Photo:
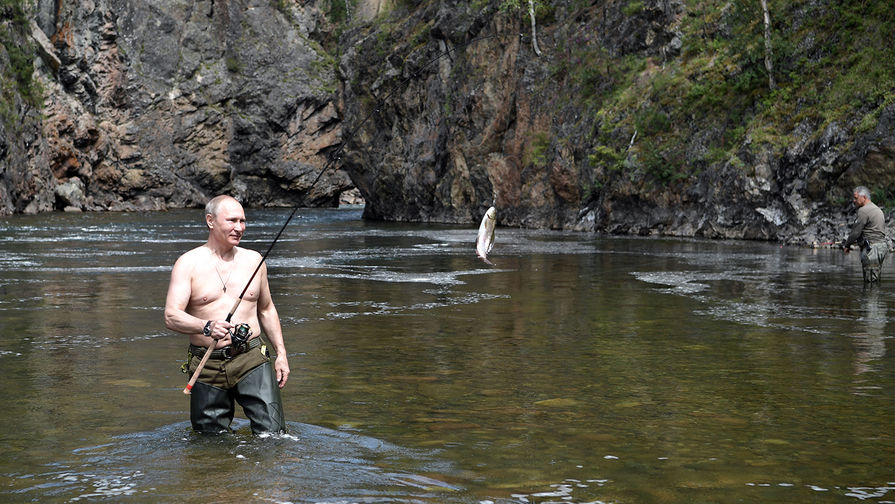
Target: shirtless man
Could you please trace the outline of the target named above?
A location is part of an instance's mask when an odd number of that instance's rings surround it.
[[[209,201],[205,210],[205,218],[209,233],[206,243],[185,253],[176,260],[172,271],[165,307],[165,324],[168,329],[190,336],[189,359],[184,370],[192,375],[210,344],[215,348],[191,391],[191,420],[194,430],[206,433],[228,432],[234,415],[234,400],[240,404],[250,421],[253,433],[286,431],[279,389],[285,386],[290,372],[278,314],[270,295],[266,265],[262,264],[228,322],[227,317],[261,260],[261,254],[238,246],[246,227],[245,213],[240,203],[230,196],[220,195]],[[240,324],[247,324],[249,331],[248,341],[243,345],[235,344],[232,337]],[[263,330],[276,355],[272,369],[267,349],[260,337]]]

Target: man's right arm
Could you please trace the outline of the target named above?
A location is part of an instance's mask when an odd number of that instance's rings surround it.
[[[191,294],[191,274],[193,266],[189,258],[186,254],[176,261],[172,271],[166,300],[164,316],[166,328],[184,334],[202,334],[206,321],[189,314],[185,311],[189,303]]]

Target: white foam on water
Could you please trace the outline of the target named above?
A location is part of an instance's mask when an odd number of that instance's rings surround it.
[[[709,285],[703,282],[710,280],[717,280],[721,279],[721,275],[695,273],[691,272],[669,271],[661,271],[657,272],[633,272],[632,275],[638,280],[645,282],[670,287],[666,290],[676,293],[683,294],[692,294],[709,289]]]
[[[535,491],[530,493],[512,493],[513,502],[524,503],[539,503],[548,504],[553,503],[588,504],[607,504],[614,501],[595,500],[593,494],[601,492],[603,487],[608,483],[609,479],[589,479],[585,482],[572,478],[568,478],[558,483],[549,484],[550,490]],[[579,495],[583,493],[587,495]]]

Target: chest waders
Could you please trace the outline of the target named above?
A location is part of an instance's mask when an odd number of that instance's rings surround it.
[[[863,279],[865,283],[870,283],[879,282],[881,278],[881,267],[884,260],[888,253],[888,243],[884,242],[879,242],[875,243],[870,243],[865,247],[861,247],[861,260],[863,272]]]
[[[218,350],[213,353],[199,373],[199,380],[192,386],[190,397],[191,422],[194,430],[203,433],[215,434],[230,432],[236,403],[240,405],[250,422],[253,434],[285,432],[285,423],[280,392],[266,347],[260,343],[260,338],[249,340],[249,347],[247,351],[230,358]],[[192,371],[199,366],[191,361],[205,349],[191,346],[187,368]]]

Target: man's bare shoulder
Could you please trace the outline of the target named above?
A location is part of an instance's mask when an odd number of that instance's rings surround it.
[[[184,253],[177,259],[176,264],[183,265],[193,265],[198,262],[206,260],[208,255],[210,254],[210,250],[206,246],[202,245],[188,251]]]
[[[257,262],[261,260],[261,254],[254,250],[241,247],[236,247],[237,253],[241,260],[252,261]]]

